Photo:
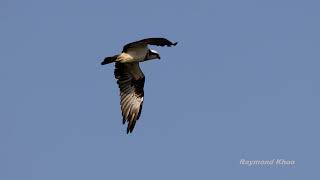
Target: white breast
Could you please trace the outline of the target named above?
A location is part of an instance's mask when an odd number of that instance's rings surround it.
[[[128,52],[122,53],[120,55],[117,61],[119,61],[123,63],[134,62],[139,62],[144,60],[149,50],[147,47],[148,46],[139,46],[141,47],[132,48],[127,51]]]

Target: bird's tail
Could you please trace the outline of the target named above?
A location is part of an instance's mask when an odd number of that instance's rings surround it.
[[[101,63],[101,65],[109,64],[110,63],[115,62],[118,56],[119,55],[114,55],[116,56],[106,57]]]

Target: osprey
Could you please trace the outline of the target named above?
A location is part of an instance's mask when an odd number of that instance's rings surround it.
[[[158,52],[154,50],[148,48],[148,45],[165,46],[169,46],[169,47],[177,45],[177,42],[173,43],[165,38],[148,38],[142,40],[133,42],[125,45],[121,54],[115,55],[110,57],[106,57],[100,65],[103,65],[115,62],[115,67],[114,74],[118,84],[120,91],[121,100],[120,102],[123,120],[123,124],[128,121],[127,133],[132,132],[134,128],[136,122],[139,118],[141,113],[144,97],[144,89],[145,77],[139,66],[139,63],[142,62],[155,59],[160,59],[160,56]]]

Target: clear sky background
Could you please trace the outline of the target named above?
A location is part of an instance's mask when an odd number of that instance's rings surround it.
[[[252,0],[184,1],[161,0],[113,1],[55,0],[0,0],[0,180],[7,180],[88,180],[106,180],[137,179],[141,180],[188,179],[319,179],[320,150],[319,146],[320,94],[320,21],[319,1],[277,0],[256,1]],[[114,65],[100,66],[102,58],[121,52],[123,44],[148,37],[165,37],[180,44],[173,48],[152,47],[161,53],[161,61],[150,61],[141,65],[146,77],[144,108],[132,135],[126,135],[126,126],[122,126],[119,102],[119,91],[113,75]],[[261,166],[249,167],[238,164],[241,158],[252,160],[267,160],[279,158],[296,161],[295,166]]]

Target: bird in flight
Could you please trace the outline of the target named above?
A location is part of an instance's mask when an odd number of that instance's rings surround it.
[[[114,74],[118,84],[120,91],[121,100],[120,102],[123,120],[123,124],[128,121],[127,133],[132,133],[137,120],[139,119],[141,113],[144,97],[144,89],[145,77],[139,66],[139,63],[142,62],[155,59],[160,59],[160,56],[158,52],[154,50],[148,48],[148,45],[165,46],[171,47],[172,46],[176,46],[177,42],[173,43],[165,38],[147,38],[127,44],[123,48],[122,53],[110,57],[106,57],[101,63],[101,65],[104,65],[115,62],[115,67]]]

